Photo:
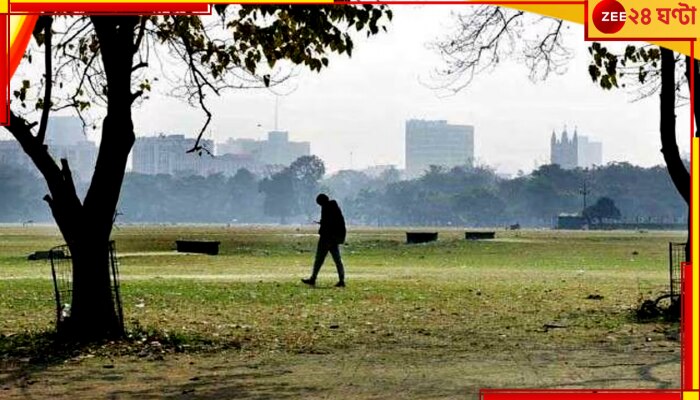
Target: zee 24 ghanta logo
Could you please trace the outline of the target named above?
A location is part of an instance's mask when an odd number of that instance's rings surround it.
[[[682,25],[695,25],[696,21],[696,7],[687,5],[687,3],[679,2],[677,7],[659,7],[652,9],[644,7],[640,9],[630,8],[628,12],[623,5],[616,0],[603,0],[596,5],[593,11],[592,18],[595,27],[601,32],[607,34],[613,34],[621,30],[627,21],[629,21],[634,24],[649,25],[654,21],[658,21],[663,24],[668,25],[672,23],[676,23]]]

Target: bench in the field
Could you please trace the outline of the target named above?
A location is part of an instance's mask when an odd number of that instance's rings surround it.
[[[50,259],[52,251],[36,251],[28,256],[27,259],[30,260],[34,261],[39,260],[46,260]],[[61,251],[57,251],[55,250],[54,249],[53,254],[54,259],[60,259],[67,258],[65,254]]]
[[[438,232],[406,232],[406,244],[414,244],[430,242],[438,240]]]
[[[495,231],[466,231],[465,234],[465,239],[468,240],[495,239]]]
[[[178,252],[196,253],[200,253],[212,255],[217,255],[219,251],[219,246],[220,242],[216,241],[200,241],[180,240],[176,240],[176,247]]]

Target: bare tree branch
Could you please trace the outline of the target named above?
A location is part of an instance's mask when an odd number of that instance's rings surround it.
[[[92,27],[87,17],[80,17],[75,20],[72,24],[68,26],[64,33],[67,33],[72,31],[76,25],[82,22],[86,22],[83,26],[75,31],[70,37],[65,38],[56,45],[58,49],[65,47],[69,43],[70,43],[84,32]]]
[[[63,171],[49,154],[47,146],[39,142],[38,138],[32,135],[31,130],[31,125],[23,118],[18,116],[11,110],[10,117],[10,125],[5,128],[12,134],[46,180],[51,195],[47,195],[43,198],[51,206],[58,223],[62,216],[60,213],[56,214],[54,206],[56,201],[63,202],[72,206],[81,204],[75,192],[69,190],[74,187],[72,177],[66,160],[61,160],[63,167]]]
[[[194,61],[193,52],[189,40],[186,36],[181,37],[187,53],[187,57],[189,65],[189,72],[194,80],[198,96],[198,100],[201,108],[204,112],[206,116],[206,120],[197,136],[193,147],[186,152],[190,153],[203,150],[211,155],[212,153],[207,149],[200,145],[201,139],[212,119],[212,114],[207,107],[204,101],[204,94],[202,89],[205,85],[211,88],[218,96],[218,91],[203,77],[195,65]],[[200,76],[202,76],[203,82],[200,82]]]
[[[504,56],[521,58],[529,69],[531,80],[543,80],[552,72],[561,73],[567,61],[573,57],[573,53],[563,45],[562,34],[565,26],[564,21],[548,17],[534,17],[522,11],[491,5],[471,6],[466,14],[456,14],[457,32],[429,45],[443,57],[445,68],[436,72],[437,85],[432,85],[434,89],[446,89],[453,93],[460,91],[470,84],[477,73],[496,66]],[[540,37],[528,38],[531,25],[546,25],[546,33]]]
[[[45,89],[43,106],[37,138],[39,143],[43,144],[45,140],[45,136],[47,128],[49,112],[51,108],[52,78],[53,74],[52,67],[52,28],[53,18],[50,16],[43,16],[40,18],[45,18],[44,23],[45,68]]]
[[[148,67],[150,65],[146,62],[140,62],[132,67],[132,72],[134,72],[140,69]]]
[[[137,53],[140,47],[142,40],[144,36],[146,25],[148,18],[147,16],[141,16],[140,18],[139,29],[136,40],[135,39],[134,46],[134,53]]]
[[[532,43],[529,47],[524,50],[525,62],[530,70],[530,79],[534,81],[546,79],[552,72],[559,73],[564,72],[565,67],[569,59],[573,58],[573,53],[562,44],[562,29],[564,25],[564,21],[543,17],[542,21],[548,20],[552,22],[550,29],[541,41]]]

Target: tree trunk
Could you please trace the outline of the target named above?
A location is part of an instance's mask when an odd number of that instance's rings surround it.
[[[118,337],[123,334],[114,305],[110,281],[109,241],[128,157],[135,140],[131,111],[132,104],[137,95],[131,93],[131,77],[133,70],[133,56],[137,49],[134,40],[134,30],[140,18],[136,16],[91,16],[91,21],[94,25],[106,78],[107,114],[103,122],[102,135],[93,177],[85,199],[82,203],[77,195],[68,162],[62,158],[60,168],[49,154],[42,134],[35,136],[26,120],[11,113],[11,123],[8,129],[17,140],[45,178],[50,194],[44,197],[71,252],[73,268],[72,302],[70,316],[60,328],[65,337],[72,340],[93,340]]]
[[[686,76],[690,91],[692,94],[697,95],[700,91],[700,63],[696,60],[690,57],[686,57]],[[696,137],[700,136],[700,127],[697,125],[700,124],[700,105],[696,98],[693,104],[693,109],[692,111],[695,122],[696,133],[695,131],[694,133]],[[688,215],[688,235],[685,254],[687,263],[691,261],[690,251],[691,247],[691,237],[692,233],[691,224],[691,212],[689,206]],[[691,83],[691,73],[693,77],[693,87],[690,87]],[[697,158],[699,155],[695,155]]]
[[[73,295],[68,330],[72,338],[90,340],[119,337],[124,335],[115,310],[110,280],[109,243],[115,213],[125,173],[128,156],[135,140],[131,111],[134,96],[131,92],[131,79],[134,48],[133,33],[138,17],[93,16],[92,20],[100,45],[100,51],[107,81],[107,114],[102,125],[102,135],[93,177],[82,206],[75,213],[53,205],[52,209],[71,251],[73,266]]]
[[[62,229],[70,249],[73,261],[73,295],[69,325],[72,336],[81,339],[95,339],[117,337],[123,335],[114,306],[110,282],[109,243],[115,213],[125,173],[127,159],[135,140],[131,111],[133,96],[131,92],[131,78],[133,58],[133,30],[139,17],[107,17],[93,16],[92,20],[100,45],[100,50],[107,80],[107,114],[103,122],[101,141],[93,177],[80,212],[72,215],[66,223],[72,227],[77,223],[77,229]],[[65,231],[71,231],[67,236]]]
[[[64,326],[59,328],[63,335],[75,340],[95,340],[107,338],[119,338],[124,334],[116,312],[112,295],[109,260],[108,239],[103,237],[93,238],[86,236],[69,244],[73,267],[73,288],[71,310],[71,314]],[[88,233],[93,229],[87,229]]]
[[[688,206],[690,202],[690,175],[682,161],[676,139],[676,119],[675,112],[676,92],[675,69],[676,63],[673,51],[661,47],[661,80],[660,103],[660,131],[662,148],[661,151],[663,155],[669,175],[677,190]],[[691,232],[689,219],[688,224],[688,231],[685,254],[686,261],[690,261],[690,240]]]

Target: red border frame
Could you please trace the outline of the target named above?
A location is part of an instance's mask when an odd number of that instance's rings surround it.
[[[0,98],[4,99],[5,103],[5,107],[0,107],[0,125],[4,126],[9,124],[10,114],[9,84],[10,80],[9,71],[9,18],[5,16],[0,16],[0,32],[6,32],[0,41],[0,54],[5,61],[0,68]]]
[[[127,4],[121,3],[76,3],[67,2],[63,3],[10,3],[9,8],[11,13],[18,13],[31,14],[48,12],[59,14],[139,14],[150,13],[154,14],[165,13],[183,13],[199,15],[211,13],[211,8],[209,4],[201,3],[131,3]]]
[[[693,347],[692,322],[686,321],[692,321],[693,311],[693,306],[692,301],[682,301],[681,310],[681,388],[692,390],[692,359]],[[691,263],[683,263],[682,268],[682,297],[688,299],[692,299],[693,269]],[[686,355],[692,355],[687,358]]]
[[[681,337],[681,388],[674,390],[542,390],[483,389],[479,392],[482,400],[541,400],[555,399],[570,400],[619,400],[680,400],[683,396],[683,390],[692,390],[692,357],[685,357],[693,352],[692,320],[693,310],[692,298],[693,268],[689,263],[684,263],[682,269],[682,290],[684,294],[682,308]],[[60,14],[134,14],[183,13],[199,15],[212,13],[211,4],[198,3],[67,3],[29,3],[9,4],[9,12],[14,13],[36,14],[43,12],[50,12]],[[588,18],[589,7],[588,0],[580,1],[509,1],[505,0],[485,1],[447,1],[430,2],[420,1],[342,1],[327,4],[341,5],[378,4],[399,5],[408,4],[445,5],[493,4],[498,5],[537,5],[584,5],[584,40],[589,41],[687,41],[691,49],[691,57],[693,57],[695,38],[669,38],[647,37],[632,38],[618,37],[608,37],[590,38],[589,33]],[[9,69],[6,61],[4,70],[0,70],[0,83],[5,93],[0,93],[6,100],[6,105],[0,113],[0,124],[9,124]],[[0,17],[0,31],[5,35],[1,44],[5,59],[8,60],[9,46],[9,25],[7,15]],[[694,106],[694,89],[693,74],[691,73],[690,107]],[[691,142],[695,135],[693,114],[691,111]],[[297,5],[312,4],[316,5],[320,3],[302,2]],[[246,4],[260,4],[264,2]]]
[[[681,400],[683,393],[679,390],[654,390],[650,389],[644,390],[570,390],[564,389],[542,390],[530,390],[526,389],[522,390],[495,390],[483,389],[480,394],[481,400],[509,400],[513,399],[526,400],[588,400],[592,399],[599,400],[636,400],[640,399],[651,400]]]

